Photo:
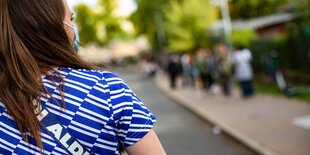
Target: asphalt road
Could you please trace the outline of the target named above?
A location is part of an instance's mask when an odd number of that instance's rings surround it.
[[[155,130],[165,149],[168,155],[255,155],[255,153],[242,145],[230,137],[222,133],[217,135],[212,132],[213,126],[202,120],[194,114],[188,111],[163,94],[156,86],[152,79],[144,77],[140,74],[137,68],[131,67],[123,67],[121,68],[114,68],[110,70],[115,73],[125,80],[126,82],[133,90],[157,118],[157,122],[155,126]]]

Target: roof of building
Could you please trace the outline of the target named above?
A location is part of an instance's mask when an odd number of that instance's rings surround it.
[[[240,29],[249,28],[254,29],[258,29],[262,28],[279,24],[288,22],[293,20],[294,16],[292,14],[288,13],[284,13],[280,14],[275,14],[267,16],[260,17],[247,20],[242,20],[234,21],[233,24],[233,28]]]
[[[279,14],[274,14],[266,16],[259,17],[250,19],[242,20],[237,20],[232,22],[232,27],[235,29],[258,29],[262,28],[279,24],[288,22],[293,20],[294,18],[293,14],[289,13],[277,13]],[[216,30],[222,29],[223,26],[222,21],[216,21],[211,27],[211,29]]]

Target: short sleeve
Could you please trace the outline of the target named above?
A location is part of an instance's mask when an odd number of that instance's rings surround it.
[[[153,127],[156,121],[155,117],[141,101],[122,79],[112,74],[113,75],[106,79],[110,92],[110,101],[112,112],[113,118],[115,125],[117,137],[119,141],[124,147],[128,147],[134,144],[144,137]]]

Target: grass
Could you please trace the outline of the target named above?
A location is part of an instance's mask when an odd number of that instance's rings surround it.
[[[296,96],[296,98],[301,100],[306,101],[310,104],[310,93],[306,94],[303,94]]]
[[[256,91],[261,93],[274,95],[277,96],[284,96],[284,94],[275,86],[268,85],[262,84],[257,84],[256,82],[255,87],[255,89]]]
[[[283,92],[276,87],[278,86],[273,85],[269,85],[256,83],[255,86],[256,91],[260,93],[273,95],[274,96],[279,96],[286,97],[291,99],[295,99],[308,102],[310,105],[310,92],[296,95],[294,96],[288,96]]]

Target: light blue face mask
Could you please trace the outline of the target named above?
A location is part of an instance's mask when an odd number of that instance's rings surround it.
[[[64,21],[63,23],[73,29],[73,30],[75,34],[75,38],[73,44],[74,45],[72,45],[76,52],[80,51],[79,50],[79,46],[80,42],[79,37],[77,26],[75,24],[71,25]]]

